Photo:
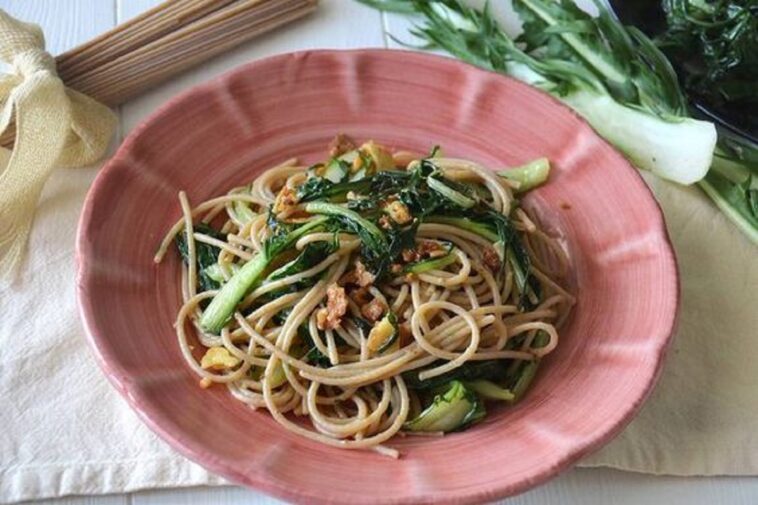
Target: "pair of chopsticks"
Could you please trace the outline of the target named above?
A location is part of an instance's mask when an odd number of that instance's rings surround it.
[[[118,105],[178,73],[261,34],[307,14],[315,9],[318,0],[168,0],[89,42],[56,57],[58,74],[67,86],[85,94],[109,106]],[[0,139],[0,146],[13,142],[14,131],[7,131]]]

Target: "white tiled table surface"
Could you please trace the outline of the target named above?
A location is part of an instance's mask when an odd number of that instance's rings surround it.
[[[385,32],[404,38],[407,22],[393,16],[385,16],[348,0],[322,0],[318,11],[306,19],[262,37],[200,66],[119,107],[121,138],[159,105],[177,93],[245,62],[270,55],[299,49],[325,48],[388,47],[395,45]],[[647,503],[673,505],[758,504],[758,478],[688,478],[658,477],[601,469],[573,469],[549,483],[504,503],[516,505],[559,504],[614,505]],[[75,46],[105,31],[156,4],[160,0],[0,0],[0,7],[23,20],[40,24],[44,30],[49,50],[55,54]],[[217,504],[221,505],[282,503],[274,499],[247,489],[230,487],[145,491],[120,495],[67,498],[45,502],[58,505],[142,505]],[[585,5],[589,0],[578,2]]]

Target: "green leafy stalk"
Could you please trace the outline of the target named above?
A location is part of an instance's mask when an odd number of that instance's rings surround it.
[[[516,398],[514,393],[508,389],[504,388],[493,382],[483,379],[479,379],[473,381],[464,383],[467,387],[476,393],[482,398],[489,400],[497,400],[509,402],[514,402]]]
[[[498,175],[519,183],[518,192],[522,193],[530,190],[544,183],[548,179],[550,170],[550,164],[548,158],[539,158],[524,165],[506,170],[498,172]]]
[[[522,364],[519,371],[519,374],[510,390],[513,393],[514,397],[513,401],[518,401],[523,397],[536,375],[539,365],[538,361],[534,360]]]
[[[447,184],[433,175],[429,175],[427,178],[427,186],[449,200],[454,204],[464,209],[468,209],[476,205],[476,200],[452,188]]]
[[[215,270],[220,249],[215,246],[201,242],[196,241],[195,245],[196,261],[198,276],[198,284],[201,291],[205,291],[218,289],[220,284],[215,275]],[[186,233],[179,233],[176,238],[176,244],[179,251],[185,264],[189,263],[189,256]],[[194,231],[200,233],[216,238],[221,238],[220,234],[210,226],[203,223],[199,223],[194,226]]]
[[[509,376],[506,381],[509,385],[509,391],[513,393],[514,397],[513,401],[516,402],[522,398],[535,378],[540,364],[540,359],[534,359],[534,360],[517,363],[513,370],[509,370]],[[531,344],[531,348],[539,348],[547,345],[549,339],[548,335],[541,331],[539,331]]]
[[[421,391],[435,389],[448,383],[452,380],[471,381],[482,379],[494,381],[502,380],[505,376],[505,366],[502,361],[494,360],[486,360],[482,361],[469,361],[460,366],[455,369],[435,377],[421,381],[418,377],[419,370],[406,371],[402,374],[408,388]],[[429,366],[435,366],[435,363]]]
[[[321,241],[308,244],[297,257],[269,274],[265,281],[273,281],[297,274],[306,270],[314,266],[323,260],[337,249],[339,244],[336,240],[332,242]]]
[[[717,155],[712,169],[698,185],[714,202],[725,215],[744,233],[755,243],[758,244],[758,177],[755,173],[745,169],[745,166],[735,162],[727,156]],[[751,167],[757,168],[758,164]]]
[[[337,228],[359,236],[361,240],[361,246],[362,256],[376,275],[382,275],[392,258],[388,257],[390,244],[382,231],[372,222],[368,219],[363,217],[355,211],[337,204],[319,201],[308,203],[305,208],[306,212],[313,214],[319,214],[332,217],[332,222],[336,222]]]
[[[370,179],[362,179],[357,181],[334,183],[328,179],[317,177],[311,177],[302,185],[298,189],[298,201],[303,202],[325,199],[332,201],[343,201],[348,192],[364,193],[370,188]]]
[[[262,284],[271,282],[300,273],[318,264],[339,248],[339,243],[335,236],[335,241],[320,241],[307,244],[300,254],[294,259],[273,271],[266,277]],[[303,279],[299,281],[269,292],[263,297],[267,300],[273,300],[284,294],[301,290],[313,286],[319,279],[321,275],[314,275]]]
[[[499,240],[499,236],[496,230],[488,223],[484,223],[468,217],[456,217],[440,215],[433,215],[426,221],[434,223],[446,224],[460,228],[477,234],[495,243]]]
[[[231,317],[238,303],[260,281],[265,270],[278,255],[290,247],[301,237],[326,223],[327,217],[312,220],[293,231],[271,237],[265,244],[261,252],[241,267],[221,289],[205,310],[200,320],[200,325],[203,330],[212,333],[217,334]]]
[[[529,0],[514,0],[513,5],[524,21],[524,32],[517,41],[509,37],[497,24],[487,8],[480,10],[466,6],[460,0],[408,1],[414,11],[423,16],[424,23],[413,28],[412,33],[429,43],[473,64],[513,76],[558,96],[579,113],[641,168],[650,170],[662,177],[684,184],[690,184],[702,178],[710,165],[716,140],[716,131],[712,124],[685,117],[685,102],[677,85],[676,77],[667,61],[641,33],[625,30],[603,10],[598,18],[593,18],[579,9],[571,1]],[[373,1],[372,5],[382,8],[381,2]]]
[[[409,264],[403,268],[403,272],[408,273],[413,273],[418,274],[437,269],[441,269],[455,262],[457,258],[455,254],[450,251],[443,256],[420,261]]]
[[[435,396],[431,404],[417,416],[404,424],[404,429],[408,431],[433,432],[447,432],[460,430],[481,419],[486,415],[483,404],[475,394],[459,381],[453,380],[447,386],[444,392]]]
[[[386,240],[383,234],[376,225],[356,212],[345,207],[335,204],[323,202],[313,202],[306,205],[305,211],[311,214],[319,214],[338,217],[343,219],[354,227],[358,235],[362,238],[367,238],[369,243],[377,248],[385,249],[387,246]]]
[[[540,299],[541,290],[538,280],[531,274],[531,260],[519,237],[508,218],[499,213],[490,211],[481,214],[469,213],[461,217],[442,215],[433,215],[428,217],[428,222],[447,224],[475,233],[492,242],[494,247],[501,257],[504,266],[506,261],[510,264],[513,270],[517,287],[521,296],[519,304],[522,308],[528,309],[534,306]]]

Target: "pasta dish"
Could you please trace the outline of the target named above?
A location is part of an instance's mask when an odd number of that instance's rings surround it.
[[[497,401],[512,405],[524,396],[543,357],[555,349],[575,299],[566,289],[570,263],[559,242],[543,231],[537,218],[519,205],[519,197],[548,178],[550,163],[543,159],[498,173],[469,160],[446,158],[438,147],[426,155],[391,150],[370,140],[359,145],[343,134],[336,136],[323,163],[305,166],[293,158],[262,173],[250,184],[193,206],[182,191],[179,196],[183,217],[169,230],[155,258],[159,263],[175,242],[183,259],[181,288],[184,302],[175,323],[181,353],[204,387],[223,383],[235,398],[255,409],[262,408],[288,430],[329,445],[351,449],[365,448],[396,457],[398,451],[384,444],[393,436],[412,434],[438,435],[464,429],[482,419]]]

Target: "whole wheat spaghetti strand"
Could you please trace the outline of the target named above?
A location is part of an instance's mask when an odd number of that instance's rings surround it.
[[[183,70],[312,11],[316,4],[310,0],[239,0],[192,23],[129,52],[94,69],[70,78],[68,84],[72,87],[109,105],[115,105]]]
[[[81,45],[58,56],[56,60],[59,75],[62,79],[67,80],[130,52],[148,43],[156,40],[234,2],[236,0],[175,0],[164,2],[119,25],[113,29]]]

